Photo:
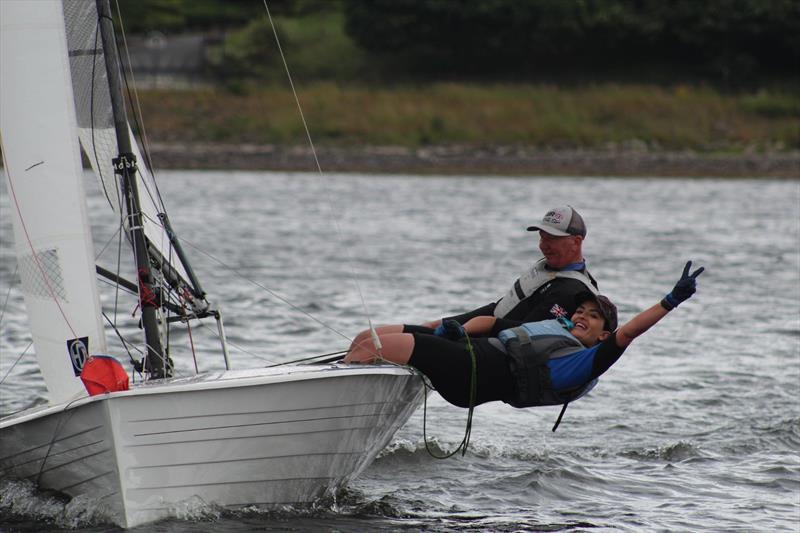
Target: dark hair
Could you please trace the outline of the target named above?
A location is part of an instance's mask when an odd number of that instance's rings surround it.
[[[575,302],[577,306],[587,301],[592,301],[597,304],[605,320],[604,325],[604,329],[612,332],[616,330],[618,326],[617,308],[610,299],[606,296],[585,291],[576,295]]]

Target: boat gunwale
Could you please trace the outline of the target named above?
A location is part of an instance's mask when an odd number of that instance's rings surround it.
[[[67,402],[35,406],[0,418],[0,430],[6,429],[21,423],[72,409],[92,403],[138,396],[237,388],[311,380],[335,378],[357,375],[383,375],[408,376],[421,375],[411,367],[392,364],[349,365],[332,363],[325,365],[292,365],[199,373],[195,376],[174,378],[139,383],[129,390],[110,392],[92,396],[80,396]]]

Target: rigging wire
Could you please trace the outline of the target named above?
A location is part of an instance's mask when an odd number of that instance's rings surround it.
[[[4,317],[7,307],[9,300],[10,295],[12,288],[12,282],[15,278],[17,274],[19,267],[18,262],[15,266],[14,271],[9,280],[9,285],[8,289],[3,306],[2,311],[0,311],[0,325],[2,325]]]
[[[234,343],[229,340],[227,340],[226,344],[238,350],[243,353],[256,358],[262,361],[269,363],[273,363],[273,361],[263,357],[248,350]],[[198,323],[201,327],[210,330],[211,334],[215,335],[217,338],[221,338],[218,331],[216,331],[212,328],[200,320]],[[277,366],[273,364],[267,366]]]
[[[240,272],[234,267],[228,264],[186,239],[182,239],[183,243],[188,245],[199,252],[222,266],[249,283],[263,290],[290,307],[294,310],[302,314],[343,338],[347,340],[352,340],[349,336],[343,333],[332,326],[324,322],[310,313],[304,310],[276,292],[268,287],[246,276]]]
[[[137,131],[141,133],[142,143],[141,147],[146,166],[150,171],[150,179],[144,179],[144,175],[141,170],[139,183],[143,186],[156,210],[164,212],[164,202],[153,172],[148,139],[142,118],[140,101],[134,77],[131,71],[129,83],[130,55],[118,0],[115,0],[116,11],[120,21],[122,39],[127,61],[128,70],[122,65],[121,72],[127,90],[128,100],[134,110],[133,117]],[[295,305],[269,288],[246,277],[230,266],[201,249],[197,245],[184,241],[201,252],[247,281],[259,287],[287,305],[349,341],[349,337]],[[324,177],[313,143],[284,55],[281,49],[281,55],[284,65],[295,99],[314,158],[319,174]],[[375,341],[376,339],[363,293],[355,275],[352,271],[352,261],[350,261],[351,271],[351,277],[356,287],[372,331]],[[158,227],[164,229],[163,224],[149,216],[142,210],[140,212],[144,219]],[[265,7],[280,50],[280,43],[266,1]],[[162,294],[171,294],[172,291],[163,291],[164,279],[161,275]],[[172,257],[173,247],[170,242],[168,260]],[[335,221],[341,241],[341,230],[337,219]],[[164,320],[165,328],[168,328],[169,322]],[[97,29],[94,41],[97,41]],[[123,206],[121,200],[118,205]]]
[[[113,211],[118,213],[119,217],[116,269],[116,275],[120,278],[121,262],[122,238],[125,222],[120,188],[116,182],[114,182],[114,190],[116,197],[116,202],[117,209],[114,209],[114,204],[109,196],[106,186],[106,181],[103,175],[103,165],[101,164],[96,142],[96,132],[94,110],[97,62],[98,53],[92,54],[92,64],[90,90],[90,123],[92,147],[94,153],[95,165],[100,183],[107,200]],[[116,329],[117,320],[119,308],[119,291],[120,287],[117,283],[114,294],[114,328]],[[98,15],[98,19],[95,27],[93,50],[97,52],[98,46],[98,40],[100,32],[100,19]],[[95,259],[100,257],[112,240],[109,240]]]
[[[32,339],[23,351],[17,358],[11,366],[6,372],[2,379],[0,379],[0,386],[4,382],[10,373],[15,367],[19,362],[25,354],[26,354],[33,344]]]
[[[95,261],[99,260],[102,255],[104,254],[106,250],[122,231],[123,229],[122,225],[120,224],[103,246],[100,251],[95,254]]]
[[[146,165],[151,174],[158,199],[158,203],[155,202],[147,186],[145,186],[154,204],[161,209],[162,213],[166,211],[165,205],[156,180],[147,136],[146,132],[136,83],[131,66],[131,61],[125,31],[125,26],[118,0],[115,0],[116,10],[123,43],[123,47],[127,61],[127,65],[130,72],[131,86],[128,85],[128,76],[123,64],[122,73],[128,93],[128,98],[134,110],[134,121],[137,127],[137,131],[141,133],[142,144],[141,148],[143,157]]]
[[[127,97],[133,112],[133,121],[141,140],[141,151],[148,174],[138,169],[139,178],[138,182],[144,189],[157,213],[166,213],[166,207],[157,182],[152,160],[150,147],[144,123],[135,77],[132,69],[124,22],[118,0],[115,0],[116,9],[123,43],[123,48],[127,62],[120,61],[122,78],[125,84]],[[162,334],[166,341],[165,349],[165,357],[169,350],[170,332],[170,310],[168,308],[165,320],[161,321],[163,325]],[[175,248],[170,237],[166,257],[161,257],[170,265],[175,265]],[[162,274],[159,278],[162,295],[175,293],[169,286],[163,274],[163,264],[161,264]],[[141,215],[161,230],[162,240],[166,229],[162,222],[153,220],[141,209]],[[196,359],[197,355],[191,337],[191,330],[189,329],[191,347],[196,369],[197,369]],[[177,257],[177,262],[186,270],[190,269],[189,265],[184,265],[182,257]],[[180,302],[185,303],[187,298],[183,297]],[[187,320],[187,329],[191,327]],[[151,189],[155,189],[155,197]],[[184,278],[179,273],[178,278]],[[182,280],[185,284],[188,280]]]
[[[92,61],[89,110],[90,112],[90,122],[92,149],[94,153],[95,166],[97,170],[100,183],[104,194],[110,206],[114,209],[114,205],[106,187],[106,181],[104,177],[97,146],[95,122],[94,112],[95,108],[95,89],[98,40],[100,29],[100,22],[99,17],[95,27]],[[120,195],[119,186],[114,187],[117,199],[117,203],[121,217],[122,205]]]
[[[328,360],[316,361],[319,363],[326,363],[341,359],[341,356],[347,352],[347,350],[343,350],[316,355],[277,363],[269,359],[265,358],[242,347],[232,342],[228,341],[228,345],[235,348],[243,353],[270,364],[265,365],[270,368],[295,364],[308,361],[314,361],[323,358],[331,358]],[[202,327],[208,329],[214,335],[219,337],[219,333],[206,324],[201,321],[197,323]]]
[[[267,0],[263,0],[263,3],[288,80],[300,116],[319,176],[324,179],[325,176],[320,164],[307,122],[304,115],[302,108],[278,34],[277,30],[268,6]],[[352,281],[356,289],[366,316],[374,346],[380,354],[381,348],[380,341],[373,326],[370,313],[364,296],[353,266],[353,259],[346,246],[343,246],[349,267]],[[332,216],[337,232],[339,242],[343,243],[345,241],[337,216]],[[328,202],[329,210],[333,215],[334,211],[330,198],[326,196]]]
[[[105,312],[101,312],[103,316],[112,328],[117,335],[126,351],[132,363],[136,366],[136,362],[131,353],[130,348],[138,352],[143,355],[144,352],[133,343],[130,340],[126,341],[126,340],[117,326],[114,322],[112,322]]]
[[[280,41],[277,30],[268,7],[267,0],[263,0],[264,5],[275,40],[299,113],[318,173],[321,178],[325,177],[321,167],[313,141],[302,108]],[[464,438],[457,448],[444,456],[439,456],[433,453],[425,436],[425,424],[423,420],[423,436],[425,440],[426,449],[432,457],[443,459],[450,457],[461,450],[462,456],[466,453],[471,434],[472,420],[475,402],[477,378],[476,373],[476,358],[468,336],[467,343],[472,361],[472,367],[470,393],[470,405]],[[369,310],[360,285],[354,271],[352,257],[344,246],[351,272],[351,277],[359,296],[367,318],[371,338],[376,351],[376,356],[380,361],[391,363],[381,357],[381,343],[371,319]],[[338,218],[334,216],[333,218],[340,242],[344,241]],[[333,208],[328,197],[330,213],[334,212]],[[424,401],[427,408],[427,393]]]
[[[134,221],[137,216],[141,217],[143,210],[142,211],[139,198],[132,198],[128,193],[126,197],[129,225],[131,232],[134,228],[133,225]],[[154,349],[145,338],[145,344],[149,352],[159,355],[163,361],[163,366],[168,372],[173,366],[168,354],[168,344],[158,349]],[[143,256],[149,259],[145,262],[150,263],[147,249],[146,236],[145,238],[145,248],[140,251],[137,247],[136,239],[131,239],[131,245],[133,249],[133,254],[137,265],[140,264],[139,258]],[[130,88],[124,66],[125,64],[119,51],[118,47],[114,47],[116,49],[119,72],[127,87],[129,100],[131,98]],[[158,211],[159,203],[153,198],[152,193],[145,183],[144,174],[137,168],[139,177],[138,181],[135,173],[130,179],[137,180],[138,183],[142,183],[149,196],[151,201]],[[157,320],[162,322],[162,330],[157,333],[160,338],[166,331],[169,323],[160,319],[161,313],[161,309],[159,305],[155,303],[154,307],[158,316]],[[140,289],[139,299],[144,314],[144,303],[152,303],[152,293],[148,290],[147,294],[143,294]],[[163,293],[165,281],[163,275],[157,276]],[[145,287],[139,272],[139,288]],[[141,222],[143,233],[145,230],[145,221],[143,218]],[[98,27],[100,23],[99,20],[106,16],[98,13]],[[139,202],[139,208],[135,213],[133,207]],[[160,269],[149,269],[152,277],[154,272]],[[153,186],[158,190],[153,178]],[[143,163],[147,166],[147,158]],[[135,142],[132,142],[132,147],[135,147]],[[126,120],[126,127],[130,128]],[[172,244],[170,240],[170,249],[172,248]],[[119,210],[122,211],[121,205]],[[119,12],[119,4],[117,8]]]

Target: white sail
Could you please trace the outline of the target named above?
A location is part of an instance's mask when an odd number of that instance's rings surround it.
[[[63,0],[63,10],[78,125],[79,140],[90,162],[101,188],[115,212],[120,216],[121,194],[117,179],[112,168],[112,159],[117,156],[118,150],[102,41],[100,37],[96,4],[94,0]],[[171,244],[157,215],[165,211],[158,193],[153,175],[149,172],[131,131],[130,136],[132,149],[137,158],[139,170],[137,175],[140,205],[143,216],[143,224],[146,236],[164,258],[171,259]],[[180,261],[171,261],[172,266],[183,279],[187,281],[188,277]]]
[[[87,353],[101,353],[106,351],[95,273],[94,256],[82,179],[82,172],[61,2],[57,0],[1,0],[0,6],[0,130],[14,226],[16,254],[38,362],[47,386],[51,403],[64,402],[85,391],[77,375]]]

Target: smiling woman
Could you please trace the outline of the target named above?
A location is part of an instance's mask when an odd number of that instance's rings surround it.
[[[361,363],[383,360],[413,366],[426,375],[445,400],[460,407],[470,407],[492,401],[502,401],[516,407],[524,407],[566,404],[581,397],[595,386],[598,378],[614,364],[633,340],[666,316],[668,312],[693,295],[696,289],[696,278],[704,271],[702,267],[690,274],[691,261],[686,264],[680,279],[670,293],[658,303],[640,313],[617,330],[617,308],[607,297],[586,292],[576,296],[577,309],[569,321],[564,318],[534,322],[523,322],[487,316],[473,318],[462,326],[453,321],[435,330],[419,327],[414,331],[399,334],[388,329],[376,334],[377,342],[362,334],[363,340],[351,347],[344,362]]]

